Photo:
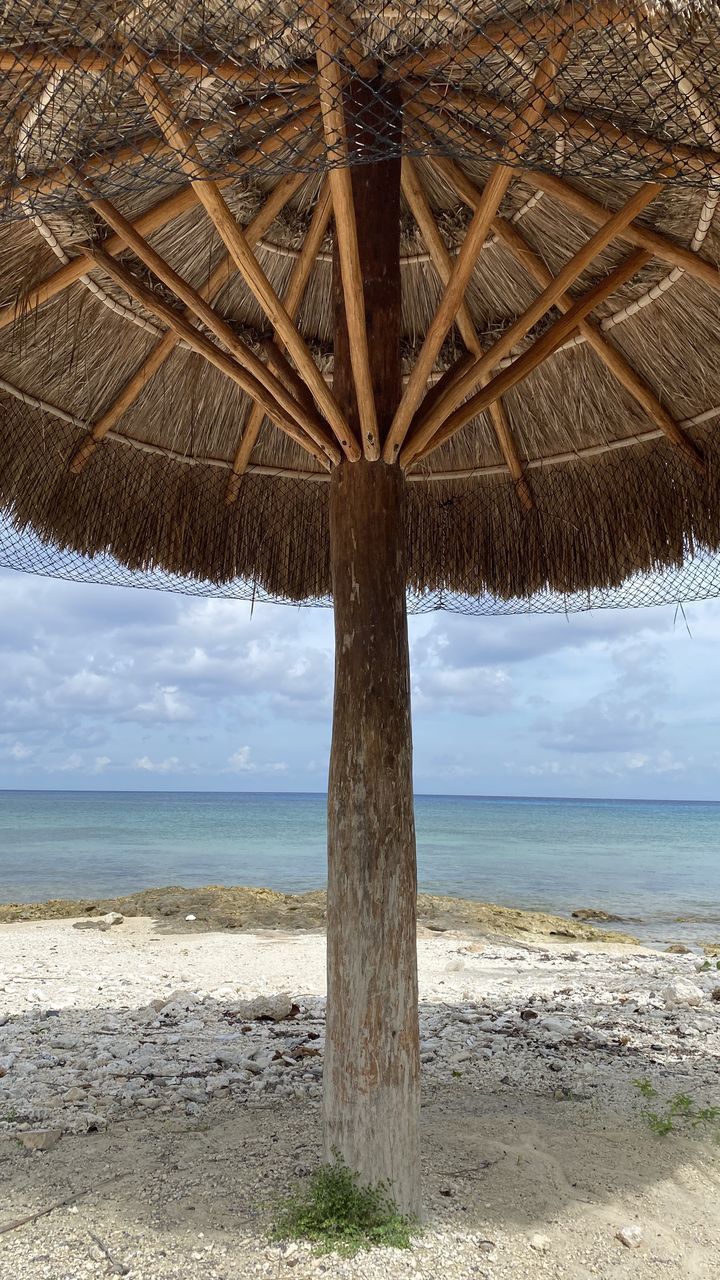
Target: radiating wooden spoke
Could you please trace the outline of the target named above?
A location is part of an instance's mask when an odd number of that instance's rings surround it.
[[[434,403],[427,414],[421,415],[409,438],[402,456],[405,465],[419,455],[441,427],[444,421],[479,384],[479,379],[499,363],[549,310],[619,232],[657,196],[662,188],[658,184],[646,183],[581,248],[565,265],[554,280],[496,342],[483,357],[475,362],[474,366],[457,377],[440,401]],[[644,261],[649,260],[650,254],[644,251]]]
[[[148,384],[179,345],[180,337],[172,329],[164,335],[146,357],[112,403],[97,420],[71,460],[70,470],[77,474],[81,470],[99,442],[115,427],[124,414],[138,398]],[[287,202],[305,180],[302,174],[289,174],[279,182],[261,209],[245,230],[251,246],[264,234]],[[199,291],[201,297],[213,304],[234,272],[234,265],[230,256],[226,254],[210,274],[205,284]],[[187,307],[183,316],[191,322],[196,314]]]
[[[699,146],[667,141],[647,134],[621,128],[606,118],[584,114],[564,105],[562,111],[548,111],[536,126],[539,130],[573,142],[577,140],[603,146],[612,156],[620,152],[631,162],[641,160],[646,174],[650,163],[655,168],[648,176],[678,177],[693,172],[706,177],[708,170],[720,166],[720,152]],[[466,152],[472,139],[477,138],[485,154],[498,155],[502,145],[489,134],[484,134],[477,119],[478,115],[500,127],[511,128],[516,112],[512,105],[483,94],[471,94],[450,86],[440,90],[421,83],[404,85],[405,108],[413,120],[443,134],[455,149]]]
[[[480,412],[484,412],[497,396],[505,393],[525,378],[557,349],[591,311],[641,270],[650,261],[650,254],[638,249],[623,263],[574,302],[570,310],[556,322],[507,368],[495,375],[485,387],[444,419],[438,431],[423,449],[409,443],[407,452],[408,460],[412,449],[414,458],[421,457],[441,446]]]
[[[308,82],[312,77],[312,68],[308,66],[285,70],[267,69],[257,64],[237,59],[217,59],[217,50],[209,49],[203,58],[201,50],[196,57],[178,56],[176,49],[157,50],[148,63],[153,74],[173,73],[191,81],[208,79],[209,74],[228,83],[250,84],[254,88],[261,85],[276,87],[286,86],[291,88]],[[77,71],[90,74],[101,74],[107,72],[112,62],[111,55],[84,48],[66,48],[62,53],[35,45],[0,51],[0,71],[10,75],[36,71],[53,73]]]
[[[348,164],[347,134],[343,98],[344,73],[340,61],[342,53],[333,23],[331,5],[317,1],[311,8],[317,19],[314,31],[316,44],[320,94],[335,225],[342,278],[345,309],[350,343],[350,355],[360,423],[363,453],[370,461],[380,457],[380,445],[374,392],[371,375],[363,286],[352,185],[352,174]]]
[[[275,132],[245,150],[228,167],[228,176],[218,181],[218,186],[225,187],[270,157],[298,133],[304,138],[319,113],[319,106],[316,102],[279,127]],[[21,319],[26,314],[47,302],[73,284],[87,271],[87,261],[82,257],[78,257],[55,271],[28,291],[19,301],[0,309],[0,330]],[[132,225],[142,235],[147,237],[190,210],[198,203],[197,193],[190,184],[179,191],[160,200],[135,218]],[[103,242],[102,251],[112,256],[122,251],[126,245],[120,236],[113,235]],[[88,178],[90,166],[86,166],[77,172],[80,178]],[[66,166],[62,171],[63,186],[68,182]]]
[[[695,252],[675,243],[651,229],[633,222],[619,231],[617,237],[621,241],[646,249],[655,257],[672,267],[676,267],[720,293],[720,270]],[[523,181],[556,199],[598,227],[604,227],[613,216],[613,211],[578,190],[568,181],[540,171],[535,170],[523,173]],[[476,209],[478,192],[471,181],[455,162],[444,156],[434,155],[431,162],[443,175],[452,187],[471,210]]]
[[[284,298],[284,304],[290,316],[295,319],[297,315],[329,222],[332,210],[329,187],[326,183],[320,193],[306,237],[295,264]],[[247,468],[265,416],[264,410],[256,403],[251,411],[233,462],[232,474],[229,480],[226,495],[226,504],[231,505],[238,496],[242,476]],[[276,336],[275,343],[280,348],[281,342]]]
[[[388,435],[383,452],[384,459],[389,462],[397,458],[415,412],[421,400],[438,353],[458,311],[479,253],[493,218],[514,175],[513,169],[501,162],[493,171],[484,189],[482,199],[474,214],[451,275],[429,328]],[[547,106],[552,85],[569,51],[570,40],[564,38],[555,41],[535,76],[532,90],[524,107],[514,121],[506,148],[505,160],[516,160],[530,143],[534,129]]]
[[[402,189],[442,283],[446,284],[452,272],[452,262],[450,254],[443,240],[412,161],[406,157],[402,164]],[[499,446],[514,482],[520,503],[528,510],[534,506],[532,495],[525,476],[517,447],[502,399],[500,398],[489,407],[489,413]],[[462,339],[469,352],[476,357],[480,357],[485,353],[467,305],[464,301],[458,310],[456,321]]]
[[[82,247],[81,252],[89,262],[100,268],[142,306],[173,330],[194,350],[239,385],[244,392],[263,406],[265,412],[277,425],[327,469],[329,465],[328,455],[330,448],[335,450],[333,461],[339,461],[339,453],[331,440],[326,452],[299,426],[294,416],[286,411],[264,384],[276,382],[261,363],[265,381],[261,382],[248,370],[203,334],[138,280],[123,266],[101,250]],[[288,393],[277,383],[284,398]]]
[[[488,26],[482,34],[473,35],[461,48],[451,44],[441,45],[429,51],[402,57],[390,63],[386,70],[387,76],[397,79],[426,75],[436,71],[455,71],[466,62],[471,70],[478,60],[501,49],[513,53],[536,41],[543,42],[562,36],[569,28],[575,34],[588,29],[598,29],[627,20],[627,7],[613,0],[601,1],[586,13],[579,11],[575,0],[571,1],[552,13],[523,14],[520,22],[511,18]]]
[[[304,109],[317,103],[317,90],[313,85],[288,96],[271,95],[236,113],[232,121],[239,132],[244,133],[260,125],[273,129],[283,121],[299,127],[298,117]],[[116,172],[123,165],[129,166],[147,159],[158,160],[172,155],[173,151],[169,144],[153,135],[139,138],[132,143],[92,157],[77,171],[90,180]],[[23,179],[22,184],[12,184],[0,190],[0,200],[23,202],[30,196],[36,198],[50,195],[66,185],[65,167],[61,165],[43,174]],[[227,124],[190,121],[187,126],[193,140],[211,141],[222,137],[227,131]],[[258,155],[255,164],[268,156],[262,153],[267,142],[270,146],[270,155],[276,148],[272,131],[265,139],[259,139],[255,145]],[[238,161],[228,166],[227,173],[238,173]],[[285,143],[292,135],[285,132]]]
[[[673,443],[680,447],[695,464],[703,464],[702,454],[664,407],[649,385],[640,376],[623,354],[606,339],[597,325],[587,318],[578,322],[578,330],[605,365],[653,421]],[[522,265],[530,272],[543,289],[552,285],[552,275],[543,261],[528,244],[518,230],[504,219],[496,219],[495,226],[497,233]],[[566,314],[572,310],[575,300],[564,292],[557,300],[557,309]]]
[[[136,85],[167,139],[177,152],[181,166],[187,174],[208,214],[233,258],[240,274],[292,355],[298,370],[307,383],[318,406],[323,413],[346,455],[354,461],[360,456],[360,450],[343,415],[301,335],[292,321],[247,243],[244,233],[225,202],[217,183],[209,178],[204,168],[202,158],[184,124],[180,123],[177,111],[159,83],[144,69],[142,53],[128,46],[127,63],[135,76]]]
[[[587,318],[578,325],[579,330],[599,357],[659,428],[697,462],[699,452],[664,407],[648,385],[632,367],[623,354],[606,339],[600,328]],[[533,276],[543,290],[552,287],[553,277],[542,258],[534,251],[514,224],[499,216],[493,223],[493,230],[504,242],[516,258]],[[443,157],[434,157],[432,162],[458,196],[474,207],[481,194],[454,162]],[[574,305],[574,299],[564,292],[557,300],[557,308],[565,313]]]
[[[85,193],[87,201],[125,241],[127,245],[144,263],[215,335],[233,356],[236,362],[253,375],[256,380],[264,386],[282,407],[323,450],[333,443],[327,434],[323,421],[313,412],[300,405],[250,348],[237,337],[231,327],[202,296],[199,292],[187,283],[148,243],[110,202],[88,191],[85,186]]]

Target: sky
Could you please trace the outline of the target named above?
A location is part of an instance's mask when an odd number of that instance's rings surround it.
[[[0,570],[0,787],[66,789],[325,791],[330,738],[333,658],[331,611],[256,603],[191,598],[160,592],[67,582]],[[416,791],[427,793],[720,800],[720,600],[684,606],[574,614],[475,618],[439,612],[410,619]]]

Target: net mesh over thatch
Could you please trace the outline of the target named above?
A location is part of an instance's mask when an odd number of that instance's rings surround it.
[[[720,105],[720,16],[711,0],[428,3],[221,0],[133,4],[16,0],[0,16],[0,191],[0,556],[2,564],[113,582],[137,571],[145,584],[173,585],[192,576],[197,590],[323,601],[330,592],[327,534],[328,465],[341,451],[316,383],[297,389],[306,352],[324,388],[333,388],[332,213],[327,171],[403,157],[402,268],[403,354],[408,398],[419,367],[426,375],[395,446],[409,478],[409,586],[416,608],[449,603],[478,610],[689,598],[716,592],[720,535]],[[267,418],[236,374],[243,359],[272,367],[290,395],[290,423]],[[242,272],[207,192],[218,193],[258,267]],[[433,348],[433,322],[447,284],[466,269],[461,305]],[[501,168],[511,175],[472,254],[480,213]],[[279,341],[272,298],[292,311],[302,348]],[[334,134],[328,84],[342,110],[350,81],[363,87]],[[642,596],[636,577],[620,596],[615,590],[639,573],[655,575]],[[485,403],[483,387],[507,374],[501,393]],[[466,354],[481,371],[468,382]]]

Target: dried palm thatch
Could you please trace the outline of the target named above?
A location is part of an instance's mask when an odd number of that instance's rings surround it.
[[[522,0],[412,4],[236,3],[47,3],[18,0],[0,19],[0,107],[5,117],[0,163],[4,218],[0,234],[0,505],[15,526],[85,555],[107,552],[132,568],[157,567],[219,583],[242,577],[292,600],[325,597],[331,590],[327,535],[328,470],[348,448],[331,417],[333,372],[333,228],[326,165],[404,157],[400,237],[405,395],[396,420],[380,441],[387,461],[399,457],[407,475],[409,586],[507,597],[617,585],[634,572],[679,565],[697,548],[720,548],[720,226],[720,24],[716,5],[700,0],[553,3]],[[340,77],[352,74],[367,90],[344,143],[332,137],[315,65],[325,41]],[[216,184],[259,270],[241,273],[207,194]],[[299,345],[281,341],[291,365],[267,354],[279,319],[263,294],[264,281],[275,300],[289,297]],[[188,309],[180,284],[200,291],[210,279],[211,315]],[[236,375],[248,352],[255,378],[267,369],[265,403],[257,407],[257,382]],[[617,215],[615,235],[602,234],[609,215],[634,203],[634,216]],[[481,387],[502,376],[501,394],[489,400]],[[496,199],[488,195],[499,172],[510,175]],[[262,411],[284,394],[274,419]]]

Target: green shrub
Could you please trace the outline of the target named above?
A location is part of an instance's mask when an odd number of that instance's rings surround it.
[[[371,1186],[361,1185],[357,1175],[337,1158],[333,1163],[321,1166],[308,1185],[285,1203],[271,1232],[273,1240],[304,1240],[312,1242],[319,1253],[336,1252],[351,1257],[360,1250],[380,1246],[408,1249],[412,1245],[411,1236],[418,1226],[414,1220],[401,1214],[393,1202],[386,1184]]]
[[[696,1128],[710,1128],[715,1132],[716,1137],[720,1136],[720,1107],[713,1106],[699,1107],[690,1095],[680,1092],[660,1101],[659,1109],[654,1110],[644,1107],[639,1114],[653,1133],[659,1136],[666,1136],[681,1129]],[[635,1087],[644,1099],[649,1100],[659,1097],[658,1091],[647,1077],[633,1080]]]

